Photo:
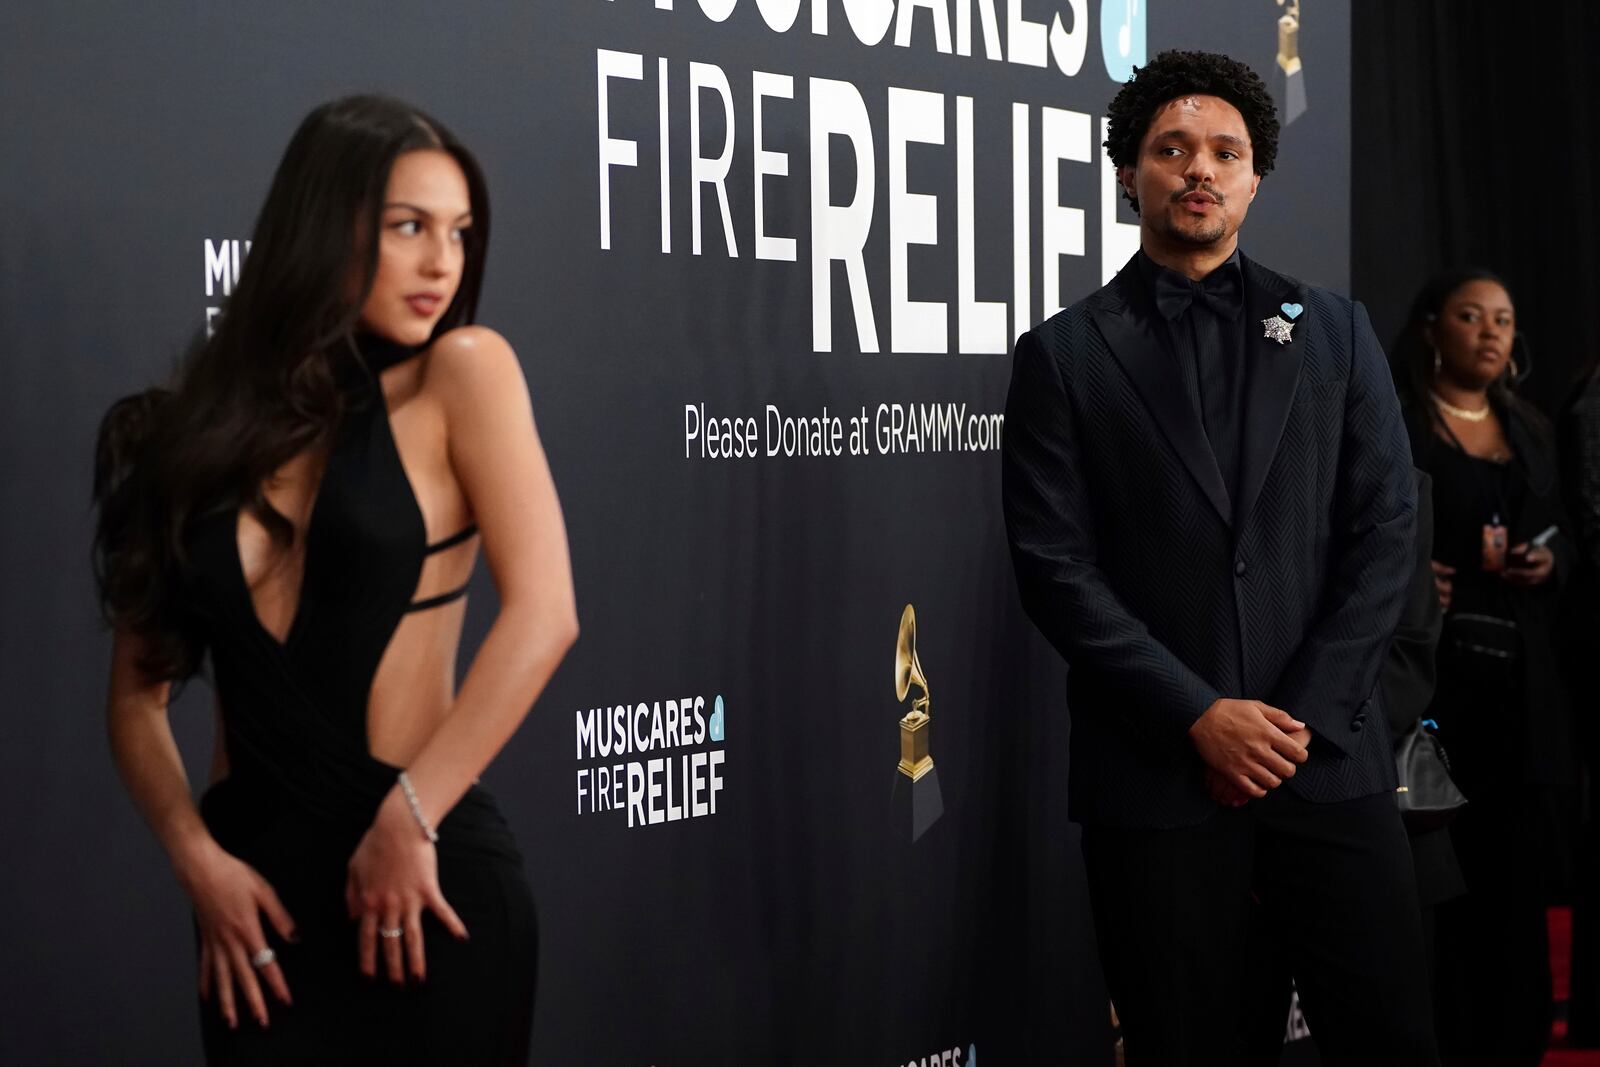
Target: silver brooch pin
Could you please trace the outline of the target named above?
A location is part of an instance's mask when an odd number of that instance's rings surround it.
[[[1292,340],[1293,321],[1305,310],[1301,304],[1284,302],[1280,309],[1287,318],[1276,315],[1262,321],[1265,328],[1264,338],[1276,341],[1281,344],[1289,344]]]

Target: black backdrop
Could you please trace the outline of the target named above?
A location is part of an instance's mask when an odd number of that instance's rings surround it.
[[[1600,71],[1594,58],[1600,45],[1600,5],[1581,0],[1510,4],[1489,0],[1356,0],[1352,8],[1353,126],[1361,132],[1352,146],[1352,294],[1367,303],[1380,338],[1389,345],[1404,321],[1411,299],[1430,273],[1456,266],[1485,265],[1508,279],[1517,302],[1518,321],[1532,348],[1536,370],[1525,384],[1526,394],[1554,415],[1575,377],[1600,354],[1600,256]]]
[[[1536,4],[1505,4],[1487,0],[1416,0],[1407,4],[1356,0],[1352,10],[1354,127],[1374,132],[1369,151],[1355,143],[1352,182],[1352,289],[1370,308],[1375,326],[1387,342],[1399,330],[1415,290],[1432,271],[1465,264],[1486,265],[1508,279],[1517,302],[1518,321],[1534,352],[1535,373],[1524,385],[1524,393],[1556,417],[1576,382],[1592,371],[1600,357],[1600,262],[1600,73],[1593,59],[1600,50],[1600,5],[1578,0]],[[1550,858],[1556,893],[1592,894],[1597,840],[1592,781],[1587,794],[1578,881],[1571,885],[1563,853]],[[1580,917],[1570,1018],[1600,1012],[1600,995],[1582,974],[1600,947]]]
[[[1068,730],[1061,667],[1018,612],[1000,526],[994,427],[1010,371],[1004,350],[1014,333],[1099,284],[1129,251],[1133,221],[1111,190],[1097,150],[1118,21],[1138,10],[1151,53],[1175,45],[1230,51],[1279,85],[1276,4],[1025,0],[1045,68],[987,57],[980,8],[997,10],[996,43],[1016,49],[1008,3],[968,6],[973,56],[941,50],[936,3],[909,6],[909,43],[864,44],[887,0],[737,3],[683,0],[569,0],[558,4],[185,5],[121,10],[9,5],[0,14],[0,510],[7,611],[0,613],[0,690],[8,699],[0,764],[1,1063],[189,1063],[198,1059],[188,911],[160,853],[116,783],[101,729],[107,642],[94,617],[87,570],[89,448],[95,422],[109,401],[157,378],[224,295],[273,166],[299,116],[336,93],[375,88],[418,101],[450,124],[484,161],[496,210],[482,315],[519,349],[568,520],[584,635],[519,734],[485,775],[522,841],[543,919],[535,1062],[555,1064],[874,1064],[1010,1062],[1109,1064],[1106,1008],[1062,786]],[[1348,286],[1349,14],[1346,4],[1315,0],[1300,38],[1310,108],[1285,131],[1279,165],[1252,210],[1246,248],[1274,267],[1338,289]],[[623,812],[581,812],[577,773],[619,761],[576,752],[577,720],[590,710],[686,698],[725,705],[725,731],[663,754],[723,760],[717,814],[631,829]],[[846,268],[831,267],[830,344],[815,337],[811,160],[822,128],[836,205],[866,172],[845,138],[826,133],[849,115],[814,103],[858,91],[872,139],[874,209],[862,256],[880,352],[862,351]],[[864,455],[713,460],[685,453],[685,409],[716,415],[867,415]],[[932,691],[932,745],[945,814],[917,840],[893,800],[900,714],[891,682],[897,623],[906,602],[917,607],[917,649]],[[692,252],[690,78],[697,62],[727,75],[735,147],[725,189],[739,257],[729,256],[715,187],[698,188],[704,246]],[[1013,300],[1015,233],[1026,241],[1028,309],[1008,311],[983,345],[960,344],[958,97],[973,99],[975,300]],[[797,239],[795,261],[755,259],[754,71],[793,75],[792,96],[764,104],[764,149],[788,154],[788,176],[764,179],[766,232]],[[935,196],[929,228],[912,199],[895,225],[891,88],[921,90],[944,142],[905,149],[906,189]],[[915,354],[892,309],[894,239],[922,226],[938,243],[905,253],[908,299],[948,304],[904,313],[924,333],[944,323],[948,351]],[[963,419],[914,450],[878,437],[879,404],[944,414],[957,404]],[[172,711],[191,769],[206,766],[210,693],[198,683]],[[661,252],[658,60],[667,61],[671,252]],[[701,91],[700,150],[714,160],[729,131],[715,86]],[[493,590],[480,573],[469,612],[464,663],[492,617]],[[600,166],[599,136],[636,141],[636,166]],[[1044,293],[1046,235],[1064,245],[1056,300]],[[1056,10],[1063,20],[1064,74],[1042,28]],[[1026,119],[1027,162],[1012,171],[1017,108]],[[598,239],[602,179],[613,211],[609,250]],[[1070,158],[1044,166],[1047,124]],[[1082,219],[1042,208],[1049,188]]]

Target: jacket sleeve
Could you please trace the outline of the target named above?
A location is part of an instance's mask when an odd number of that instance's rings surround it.
[[[1546,543],[1553,556],[1552,572],[1547,584],[1548,595],[1559,596],[1564,592],[1578,571],[1586,562],[1583,557],[1579,532],[1574,527],[1563,492],[1558,486],[1553,488],[1546,501],[1542,501],[1546,524],[1557,526],[1557,533]],[[1537,530],[1530,533],[1529,537],[1537,535]]]
[[[1538,441],[1539,453],[1549,458],[1540,465],[1548,477],[1539,480],[1540,488],[1532,488],[1523,508],[1529,521],[1517,524],[1525,528],[1513,533],[1513,544],[1529,540],[1548,526],[1555,525],[1557,532],[1547,543],[1553,557],[1552,573],[1544,588],[1534,592],[1553,597],[1561,596],[1577,573],[1589,564],[1600,546],[1589,545],[1590,559],[1585,558],[1585,537],[1593,535],[1593,515],[1574,511],[1569,504],[1576,504],[1586,510],[1592,506],[1566,490],[1566,480],[1574,474],[1561,470],[1554,433],[1537,431],[1531,425],[1522,432]],[[1591,476],[1580,468],[1575,477],[1583,479]]]
[[[1002,494],[1009,546],[1024,610],[1073,669],[1091,669],[1107,679],[1125,699],[1128,713],[1145,716],[1157,727],[1186,731],[1220,695],[1149,632],[1147,626],[1126,608],[1097,564],[1095,525],[1072,408],[1056,359],[1030,330],[1017,343],[1005,415],[1002,455]]]
[[[1328,574],[1316,618],[1282,674],[1270,701],[1309,725],[1315,733],[1347,754],[1356,750],[1360,724],[1353,721],[1358,708],[1371,696],[1397,623],[1414,568],[1416,503],[1409,444],[1389,371],[1363,305],[1352,303],[1350,375],[1346,391],[1335,499],[1332,506]]]
[[[1415,474],[1417,498],[1417,535],[1415,541],[1414,567],[1395,635],[1383,662],[1380,681],[1385,713],[1396,741],[1426,710],[1431,701],[1436,683],[1436,650],[1442,627],[1442,613],[1432,568],[1433,522],[1431,499],[1431,478],[1424,472],[1418,470]]]
[[[1567,463],[1564,475],[1567,508],[1573,521],[1570,531],[1582,562],[1592,574],[1600,575],[1600,390],[1592,378],[1567,414],[1564,428],[1567,432],[1563,457]]]

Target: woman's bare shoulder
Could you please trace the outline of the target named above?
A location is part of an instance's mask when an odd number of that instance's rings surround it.
[[[515,367],[520,378],[520,364],[512,347],[505,337],[493,328],[475,324],[455,328],[438,337],[427,351],[430,377],[437,375],[451,381],[463,378],[503,375]]]
[[[437,400],[449,424],[470,415],[472,421],[487,420],[495,423],[497,413],[515,418],[530,407],[527,382],[517,355],[508,341],[498,332],[486,326],[471,325],[453,329],[436,339],[428,351],[424,387]]]

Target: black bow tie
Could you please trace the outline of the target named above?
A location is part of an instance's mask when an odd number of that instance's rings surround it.
[[[1155,297],[1158,310],[1169,320],[1176,320],[1196,301],[1209,307],[1211,311],[1223,319],[1232,320],[1237,317],[1242,306],[1242,282],[1238,270],[1230,264],[1217,269],[1200,281],[1193,281],[1165,268],[1158,272],[1155,282]]]

